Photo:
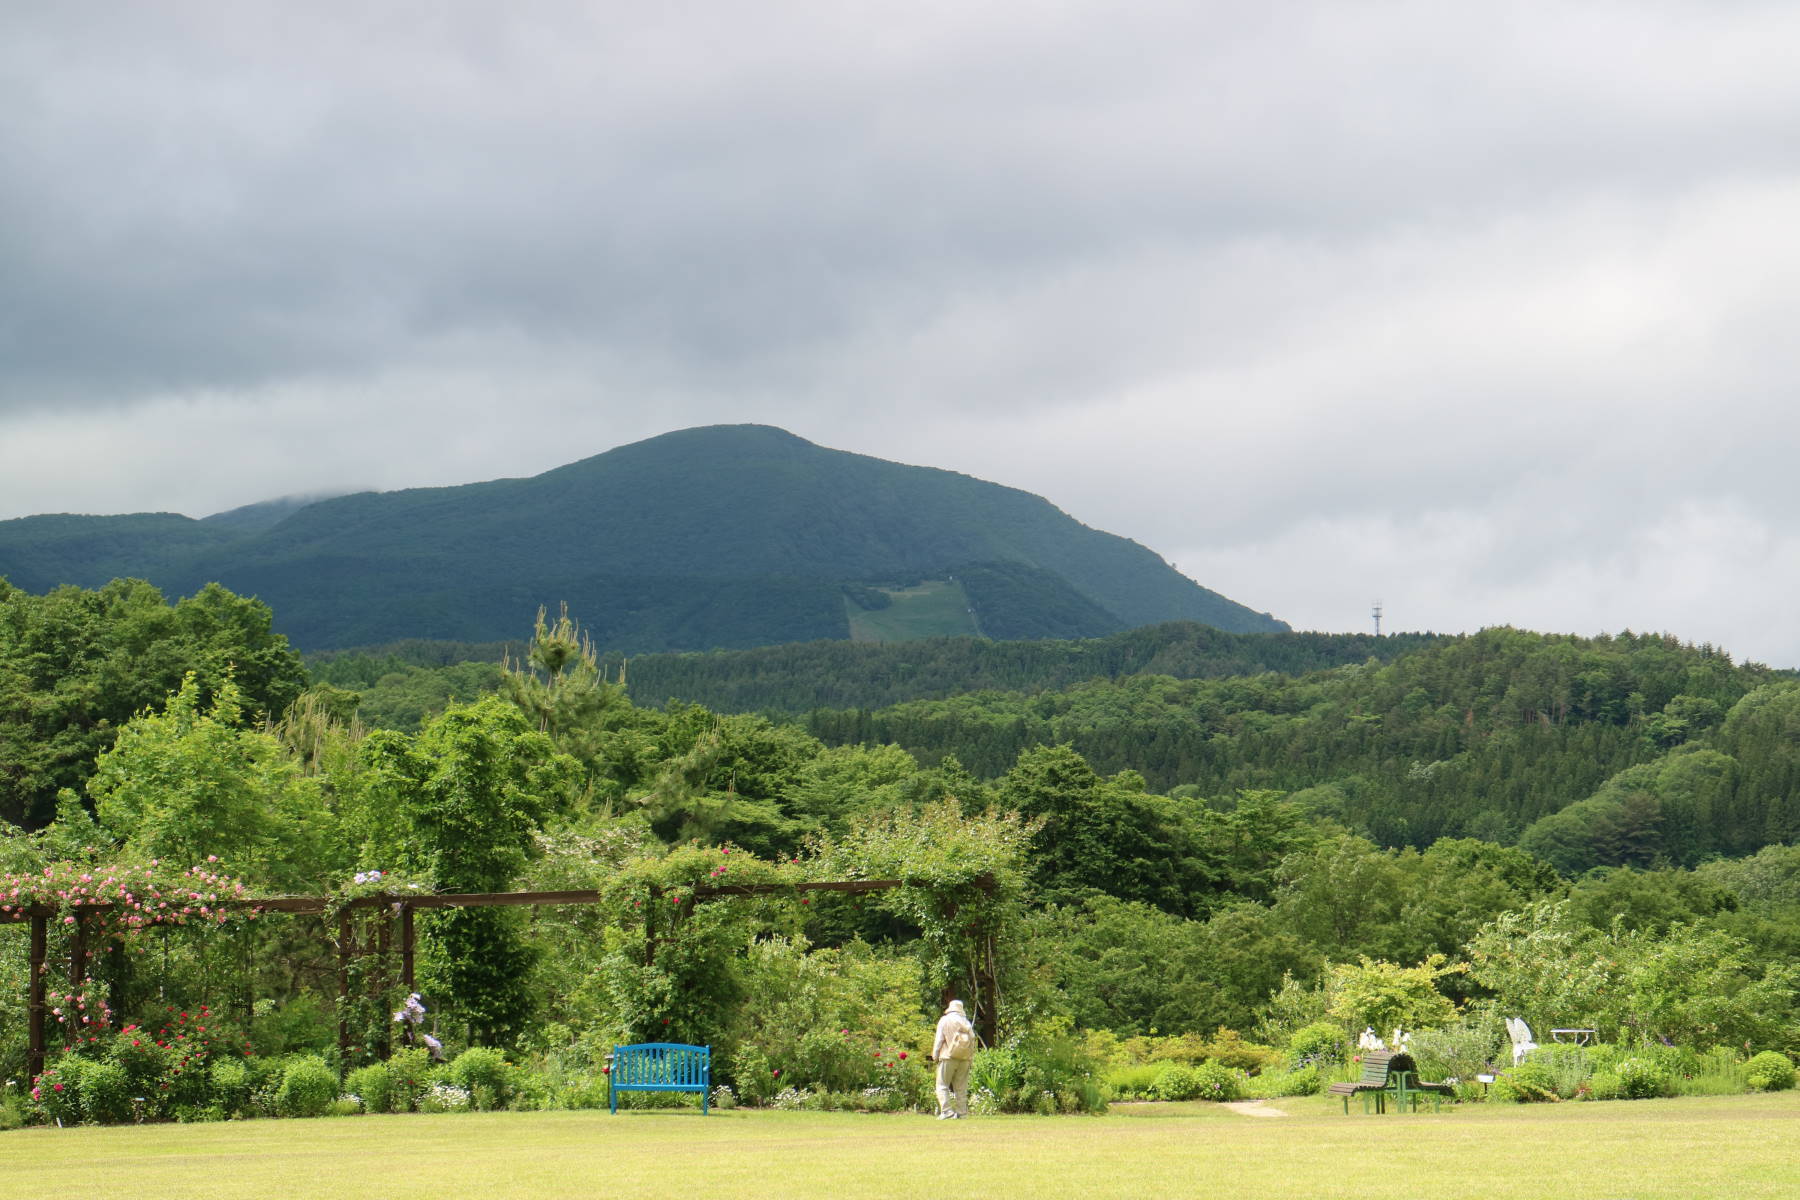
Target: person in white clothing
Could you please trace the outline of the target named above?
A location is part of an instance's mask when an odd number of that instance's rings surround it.
[[[939,1120],[967,1118],[967,1092],[970,1068],[976,1045],[976,1037],[961,1000],[951,1000],[938,1023],[931,1057],[936,1065],[936,1094],[939,1106]]]

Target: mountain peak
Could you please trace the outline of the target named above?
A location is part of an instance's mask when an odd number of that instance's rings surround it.
[[[208,518],[205,538],[110,540],[104,565],[74,551],[0,542],[0,574],[23,568],[33,579],[98,585],[97,571],[137,574],[181,593],[213,580],[271,603],[278,627],[304,648],[331,648],[415,637],[485,642],[519,635],[537,608],[565,602],[604,648],[625,651],[713,648],[832,638],[974,633],[993,637],[1092,636],[1166,620],[1196,620],[1238,632],[1286,626],[1192,583],[1138,543],[1083,526],[1042,497],[956,473],[828,449],[773,425],[709,425],[661,434],[525,479],[349,496],[314,504],[295,497]]]

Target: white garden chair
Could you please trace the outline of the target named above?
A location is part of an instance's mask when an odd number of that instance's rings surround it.
[[[1520,1065],[1530,1051],[1539,1047],[1533,1039],[1530,1028],[1522,1018],[1508,1018],[1505,1023],[1511,1040],[1514,1066]]]

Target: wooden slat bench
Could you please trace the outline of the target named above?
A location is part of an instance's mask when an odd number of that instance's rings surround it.
[[[1349,1099],[1355,1095],[1362,1095],[1366,1113],[1372,1100],[1375,1113],[1386,1113],[1388,1096],[1394,1097],[1396,1111],[1416,1111],[1421,1098],[1430,1096],[1435,1110],[1445,1096],[1454,1098],[1454,1089],[1447,1083],[1419,1082],[1415,1060],[1404,1052],[1375,1052],[1364,1055],[1362,1076],[1356,1081],[1335,1083],[1327,1087],[1327,1094],[1341,1097],[1347,1116]]]
[[[614,1047],[608,1066],[610,1112],[617,1114],[619,1092],[698,1092],[701,1098],[703,1116],[709,1112],[711,1084],[710,1069],[710,1047],[668,1043],[645,1043]]]

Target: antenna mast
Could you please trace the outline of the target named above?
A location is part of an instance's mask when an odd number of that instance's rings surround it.
[[[1374,633],[1378,638],[1381,634],[1381,620],[1383,613],[1382,601],[1378,599],[1374,601],[1372,608],[1372,615],[1374,622]]]

